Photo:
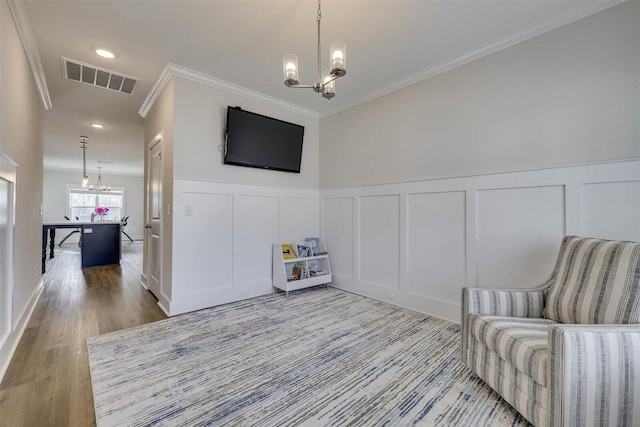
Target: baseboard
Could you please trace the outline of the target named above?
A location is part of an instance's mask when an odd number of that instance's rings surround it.
[[[146,284],[147,282],[147,278],[145,274],[143,273],[142,272],[140,279],[139,283],[140,283],[142,287],[146,290],[148,290],[148,288]]]
[[[13,329],[0,349],[0,383],[1,383],[19,343],[28,324],[36,305],[43,290],[43,278],[41,277],[29,300],[18,321]]]
[[[170,313],[169,315],[169,310],[168,306],[165,302],[158,300],[157,304],[165,314],[167,317],[171,317]]]
[[[419,295],[409,292],[386,288],[368,283],[360,282],[347,277],[334,274],[331,286],[346,291],[359,295],[429,315],[440,319],[459,324],[460,320],[459,315],[461,308],[460,304],[422,295]]]

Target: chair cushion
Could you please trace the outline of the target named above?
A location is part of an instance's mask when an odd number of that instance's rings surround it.
[[[640,243],[615,241],[567,236],[563,240],[555,269],[550,279],[544,312],[545,317],[556,322],[574,324],[631,324],[640,323]]]
[[[557,323],[546,319],[519,318],[470,314],[469,318],[470,332],[474,338],[524,374],[532,378],[543,387],[547,387],[548,345],[548,326]]]

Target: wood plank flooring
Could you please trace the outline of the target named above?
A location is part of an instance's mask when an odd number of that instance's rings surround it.
[[[0,426],[95,426],[95,418],[85,338],[167,318],[157,305],[155,298],[139,284],[142,265],[142,244],[125,242],[123,246],[121,265],[81,269],[79,251],[75,245],[69,244],[57,249],[55,258],[47,261],[47,273],[43,275],[44,289],[3,380],[0,386]]]

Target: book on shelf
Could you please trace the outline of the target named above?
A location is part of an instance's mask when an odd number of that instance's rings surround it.
[[[298,258],[298,255],[295,249],[292,244],[286,243],[282,243],[281,246],[283,259],[293,259]]]
[[[296,280],[300,280],[308,278],[309,276],[306,265],[302,264],[295,264],[292,269],[292,273],[288,281]]]
[[[310,245],[306,242],[301,242],[296,244],[297,253],[299,258],[305,258],[311,256],[312,256],[311,249]]]
[[[328,274],[328,273],[322,270],[314,271],[310,270],[309,272],[309,276],[312,277],[320,276]]]
[[[321,250],[320,243],[320,239],[317,237],[308,237],[304,239],[309,245],[311,249],[311,255],[318,255]]]

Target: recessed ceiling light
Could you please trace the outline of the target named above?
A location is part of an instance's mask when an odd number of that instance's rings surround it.
[[[111,52],[107,50],[103,49],[96,49],[96,53],[101,56],[105,58],[112,59],[116,56]]]
[[[97,123],[92,123],[91,126],[95,128],[101,129],[104,128],[104,125]]]

